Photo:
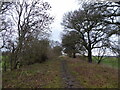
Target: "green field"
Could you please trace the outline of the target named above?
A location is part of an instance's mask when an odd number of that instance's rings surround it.
[[[105,64],[105,65],[115,68],[120,68],[120,66],[118,64],[118,59],[120,58],[114,57],[104,57],[102,61],[101,60],[101,64]],[[93,57],[93,62],[96,62],[97,64],[98,61],[94,55]]]

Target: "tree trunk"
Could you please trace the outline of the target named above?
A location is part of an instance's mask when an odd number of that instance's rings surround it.
[[[100,64],[103,58],[103,56],[101,56],[98,62],[98,64]]]
[[[12,56],[10,56],[10,68],[12,72],[12,66],[13,68],[12,63]]]
[[[88,48],[88,62],[91,63],[92,63],[92,54],[91,43],[90,36],[90,32],[86,32],[88,33],[88,45],[89,43]]]
[[[71,57],[72,57],[72,53],[68,53],[68,56]]]
[[[14,60],[13,58],[14,64],[13,69],[17,69],[18,60],[17,55],[18,54],[14,54],[14,58],[13,56]]]
[[[97,64],[100,64],[101,60],[102,59],[100,59]]]
[[[92,53],[90,49],[88,51],[88,62],[91,63],[92,63]]]
[[[18,62],[16,62],[14,66],[14,69],[17,69]]]
[[[6,60],[4,63],[4,70],[6,73]]]
[[[76,56],[74,52],[73,54],[73,58],[76,58]]]

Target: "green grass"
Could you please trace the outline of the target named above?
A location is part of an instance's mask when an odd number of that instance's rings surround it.
[[[118,58],[114,57],[104,57],[102,61],[101,60],[101,64],[104,64],[111,67],[116,68],[120,68],[120,66],[118,64]],[[93,56],[93,61],[97,63],[99,61],[97,61],[95,56]]]
[[[0,56],[0,69],[2,66],[2,56]]]
[[[0,60],[0,65],[2,68],[3,69],[4,69],[4,65],[6,61],[6,71],[10,71],[10,61],[9,56],[0,56],[1,62]]]

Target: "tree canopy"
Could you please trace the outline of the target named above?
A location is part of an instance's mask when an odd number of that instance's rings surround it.
[[[4,44],[0,48],[4,48],[4,50],[9,51],[12,53],[11,56],[10,55],[12,61],[11,62],[15,68],[17,67],[17,63],[20,59],[21,60],[23,52],[28,53],[29,50],[27,49],[32,49],[34,52],[34,49],[38,48],[38,46],[33,44],[35,44],[35,43],[40,45],[39,42],[43,43],[41,42],[44,42],[40,40],[47,39],[49,36],[49,30],[50,32],[49,26],[53,21],[54,18],[51,16],[49,12],[48,12],[51,8],[50,4],[48,2],[44,2],[41,0],[32,0],[34,1],[26,0],[19,0],[16,2],[9,3],[2,5],[1,13],[2,12],[0,16],[2,17],[2,26],[0,27],[1,33],[0,31],[0,36],[2,40],[2,44]],[[33,53],[34,55],[36,54],[34,53]],[[33,46],[30,45],[32,44]],[[34,46],[35,48],[32,47]],[[4,10],[4,14],[3,12]]]
[[[82,7],[82,9],[76,10],[72,12],[69,12],[64,15],[62,24],[65,28],[66,29],[73,30],[79,33],[79,37],[81,41],[82,44],[87,51],[88,57],[89,62],[92,62],[92,50],[96,48],[100,48],[107,47],[111,48],[113,47],[113,43],[115,44],[117,44],[110,40],[110,36],[118,34],[119,30],[119,24],[117,24],[118,19],[114,17],[117,16],[119,16],[118,8],[119,6],[118,4],[110,2],[105,2],[107,3],[96,3],[84,4]],[[112,32],[116,32],[117,33],[112,33]],[[111,22],[112,23],[109,23],[107,22]],[[117,8],[114,8],[115,7]]]

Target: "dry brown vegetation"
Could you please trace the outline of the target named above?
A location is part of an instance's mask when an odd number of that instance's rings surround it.
[[[2,84],[3,88],[60,88],[61,86],[60,70],[60,65],[59,60],[50,60],[48,61],[47,61],[43,63],[39,64],[39,63],[27,66],[25,66],[19,69],[8,72],[4,72],[3,75],[3,86]]]
[[[69,64],[68,63],[69,67],[69,68],[74,77],[76,77],[76,78],[80,83],[80,85],[86,88],[118,88],[118,69],[113,69],[115,68],[108,67],[104,65],[98,65],[94,63],[89,64],[89,63],[85,61],[78,58],[77,59],[73,59],[67,58],[67,60]]]
[[[63,72],[62,70],[63,66],[61,64],[61,60],[66,61],[66,63],[67,67],[65,71],[69,71],[69,75],[73,77],[74,78],[74,82],[72,83],[78,82],[76,83],[80,86],[77,87],[88,88],[118,88],[118,70],[117,68],[113,68],[106,65],[102,65],[102,64],[99,65],[95,63],[91,63],[91,64],[87,62],[88,61],[83,59],[85,58],[77,58],[75,59],[67,57],[60,57],[57,59],[53,60],[49,60],[45,62],[41,63],[37,63],[32,65],[25,66],[19,69],[11,71],[5,72],[3,74],[3,88],[64,88],[64,78],[67,78],[68,74],[66,76],[62,77],[61,77]],[[76,86],[75,88],[77,88]]]

